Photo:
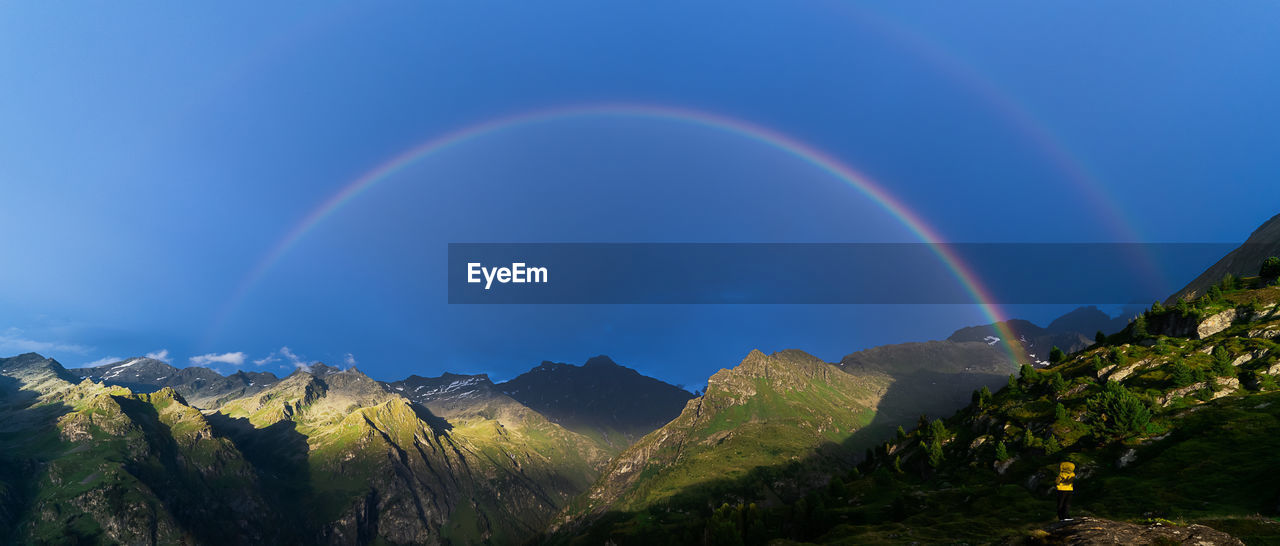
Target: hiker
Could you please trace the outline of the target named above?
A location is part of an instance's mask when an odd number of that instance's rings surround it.
[[[1055,480],[1055,484],[1057,492],[1057,514],[1060,521],[1069,521],[1073,518],[1069,517],[1070,500],[1073,490],[1073,483],[1075,476],[1075,465],[1070,462],[1062,462],[1059,466],[1059,472]]]

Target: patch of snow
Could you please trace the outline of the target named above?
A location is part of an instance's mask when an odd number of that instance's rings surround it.
[[[993,345],[1000,342],[1002,340],[998,337],[994,336],[986,336],[984,339],[988,345]]]
[[[103,376],[103,380],[116,377],[128,367],[142,360],[141,358],[135,358],[113,367],[109,373]]]

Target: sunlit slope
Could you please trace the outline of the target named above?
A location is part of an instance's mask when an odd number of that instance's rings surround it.
[[[538,532],[551,516],[596,476],[604,455],[592,443],[507,400],[488,400],[440,416],[388,389],[355,369],[318,376],[299,371],[258,395],[225,403],[221,411],[233,421],[242,420],[252,426],[241,428],[240,437],[251,443],[255,434],[293,434],[304,438],[312,507],[324,537],[339,542],[359,541],[374,535],[393,542],[436,543],[444,541],[510,543]]]
[[[119,543],[142,544],[190,542],[211,543],[241,540],[269,541],[280,537],[274,528],[279,518],[260,496],[255,472],[230,441],[215,434],[206,418],[170,389],[136,396],[123,387],[107,387],[86,380],[77,384],[66,380],[74,378],[55,361],[31,354],[0,360],[0,381],[4,381],[2,436],[3,519],[4,531],[14,543]]]
[[[299,371],[261,391],[223,403],[220,411],[202,413],[169,387],[145,395],[75,377],[53,361],[31,354],[0,361],[3,454],[0,469],[0,523],[8,542],[114,544],[332,543],[505,544],[522,542],[541,530],[553,515],[597,476],[606,456],[592,441],[566,430],[506,397],[455,405],[441,416],[391,391],[355,369]]]
[[[889,437],[857,471],[844,474],[790,504],[730,502],[676,528],[691,534],[715,533],[754,545],[777,539],[823,543],[852,544],[872,542],[951,542],[984,543],[1031,539],[1055,516],[1050,489],[1058,462],[1076,463],[1075,515],[1165,525],[1201,523],[1259,545],[1280,542],[1279,506],[1280,475],[1275,472],[1275,455],[1280,447],[1280,287],[1214,290],[1200,300],[1151,310],[1124,330],[1046,370],[1027,369],[997,393],[979,396],[952,417],[910,428],[903,437]],[[615,537],[619,544],[640,543],[657,535],[633,526]],[[1240,286],[1259,286],[1258,279],[1245,279]]]

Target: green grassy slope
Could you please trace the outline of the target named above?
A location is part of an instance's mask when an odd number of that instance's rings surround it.
[[[218,412],[201,413],[169,387],[146,395],[75,378],[54,361],[31,354],[0,362],[0,543],[140,544],[325,543],[516,544],[536,534],[561,507],[596,478],[606,455],[589,440],[568,431],[506,397],[469,406],[458,405],[447,420],[386,389],[357,370],[297,373],[247,397],[228,401]]]
[[[1026,370],[1008,386],[991,395],[975,394],[972,404],[946,420],[925,424],[883,444],[856,470],[836,478],[794,503],[726,503],[717,509],[700,511],[693,527],[678,530],[712,543],[761,544],[773,540],[844,544],[875,542],[986,543],[1025,539],[1053,518],[1052,480],[1057,463],[1066,460],[1077,463],[1076,514],[1131,521],[1163,521],[1167,524],[1202,523],[1236,535],[1249,543],[1280,543],[1280,474],[1274,471],[1280,442],[1280,342],[1279,287],[1236,290],[1168,308],[1158,308],[1142,317],[1148,333],[1133,327],[1046,370]],[[642,535],[624,535],[623,544]]]
[[[121,387],[107,387],[87,380],[76,384],[57,362],[30,354],[0,361],[4,405],[0,419],[0,441],[6,447],[0,457],[0,480],[4,485],[3,534],[13,543],[168,543],[179,541],[213,543],[242,539],[266,541],[282,538],[274,529],[275,516],[258,494],[257,482],[249,466],[229,440],[216,436],[203,416],[168,388],[149,395],[135,395]]]

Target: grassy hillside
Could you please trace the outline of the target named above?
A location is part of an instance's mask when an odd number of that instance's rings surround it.
[[[512,544],[536,534],[558,510],[597,476],[606,456],[594,444],[504,397],[483,404],[457,405],[447,420],[396,394],[356,370],[296,373],[251,396],[227,401],[218,412],[201,413],[170,387],[144,394],[76,378],[54,361],[32,354],[0,360],[0,524],[0,543],[146,544],[319,543]]]
[[[689,402],[679,417],[641,440],[613,460],[595,485],[562,514],[548,541],[556,543],[591,544],[609,540],[640,544],[656,540],[700,541],[708,506],[727,501],[784,504],[852,469],[862,450],[876,444],[902,415],[900,391],[929,396],[931,406],[953,409],[959,405],[945,405],[956,385],[982,384],[1000,376],[960,373],[944,365],[913,364],[896,377],[879,369],[887,355],[853,355],[837,366],[799,351],[785,351],[768,356],[755,350],[736,367],[711,376],[706,394]],[[985,344],[971,344],[980,361],[1008,369],[1006,361]],[[908,361],[923,354],[915,344],[893,354]],[[968,350],[970,344],[946,344]]]
[[[835,478],[794,502],[726,502],[697,511],[694,517],[668,518],[649,528],[633,527],[612,535],[619,544],[642,543],[678,533],[714,544],[763,544],[772,540],[849,544],[870,542],[979,543],[1031,540],[1053,516],[1052,476],[1059,461],[1073,461],[1077,466],[1075,513],[1127,521],[1157,521],[1167,525],[1204,524],[1259,544],[1280,543],[1280,473],[1275,472],[1275,454],[1280,447],[1280,342],[1279,287],[1217,290],[1199,301],[1154,309],[1128,329],[1045,370],[1026,368],[997,393],[975,391],[970,405],[946,420],[926,421],[884,442],[856,469]]]
[[[79,383],[54,361],[31,354],[0,360],[4,392],[0,439],[6,447],[0,457],[0,490],[4,491],[0,533],[14,543],[220,543],[239,540],[270,541],[285,538],[275,526],[280,519],[263,500],[253,469],[230,441],[214,434],[208,421],[170,388],[139,396],[122,387],[108,387],[87,380]]]

